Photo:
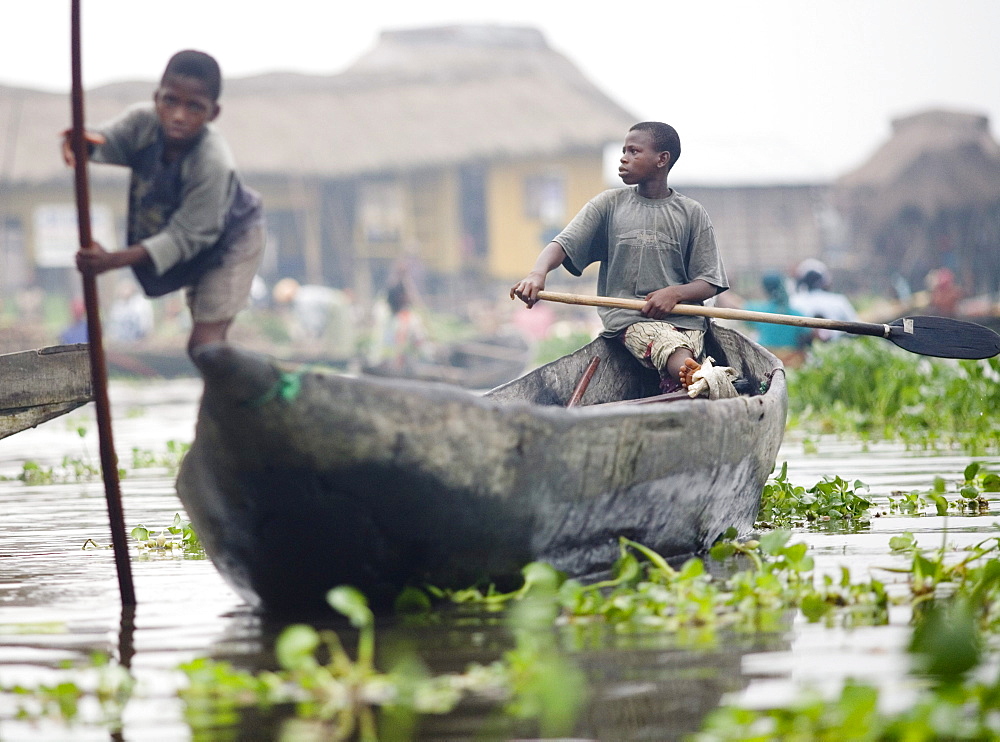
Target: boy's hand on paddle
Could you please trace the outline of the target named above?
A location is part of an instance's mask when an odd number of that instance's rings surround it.
[[[538,302],[538,293],[544,289],[547,275],[558,266],[563,264],[567,260],[567,256],[563,248],[558,242],[552,241],[542,250],[533,267],[526,277],[514,285],[510,291],[510,299],[519,298],[526,304],[529,309]]]
[[[533,272],[517,283],[510,289],[510,299],[519,298],[530,308],[538,301],[538,292],[544,290],[545,286],[545,277]]]
[[[644,316],[654,319],[661,319],[670,313],[673,309],[683,298],[678,290],[678,286],[669,286],[647,294],[645,298],[646,302],[641,311]]]
[[[75,154],[72,141],[72,129],[67,129],[62,132],[62,153],[64,161],[69,167],[75,167]],[[91,145],[101,145],[106,143],[106,138],[102,135],[89,132],[84,132],[84,140]]]

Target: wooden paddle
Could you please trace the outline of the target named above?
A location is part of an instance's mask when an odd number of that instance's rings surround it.
[[[96,277],[83,275],[83,285],[87,322],[92,383],[97,416],[100,454],[112,540],[122,603],[124,607],[136,605],[121,498],[118,464],[112,437],[110,406],[107,387],[107,370],[103,347]],[[71,8],[72,82],[72,128],[71,139],[75,160],[75,186],[80,248],[85,250],[92,248],[89,195],[87,175],[88,148],[85,140],[81,56],[80,0],[73,0]]]
[[[898,319],[888,324],[845,321],[686,304],[679,304],[671,311],[676,315],[701,316],[730,320],[790,325],[820,329],[836,330],[851,334],[881,337],[910,352],[936,357],[966,359],[984,359],[1000,354],[1000,335],[990,329],[974,323],[936,316],[918,316]],[[645,304],[643,300],[569,294],[546,291],[539,291],[538,299],[569,304],[641,310]]]

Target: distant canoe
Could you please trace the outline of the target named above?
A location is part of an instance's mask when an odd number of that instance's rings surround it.
[[[93,399],[88,345],[84,344],[54,346],[0,355],[0,439],[72,411]]]
[[[116,377],[162,378],[167,379],[197,377],[198,373],[187,352],[185,342],[177,341],[176,347],[158,348],[147,348],[138,343],[130,345],[122,344],[111,345],[105,349],[106,360],[109,376]]]
[[[161,378],[165,379],[194,378],[198,376],[198,371],[187,352],[186,341],[178,339],[173,346],[153,346],[141,343],[127,344],[115,344],[105,349],[106,360],[110,377],[117,377]],[[275,355],[284,359],[299,363],[317,364],[326,367],[344,369],[348,364],[348,359],[331,356],[320,351],[286,347],[277,349]]]
[[[733,366],[756,393],[732,399],[613,404],[658,394],[656,373],[644,369],[616,342],[600,338],[584,348],[481,396],[447,385],[341,375],[288,365],[223,344],[204,348],[195,358],[206,382],[194,442],[181,467],[177,488],[189,517],[218,569],[248,603],[262,611],[287,614],[320,609],[328,588],[351,583],[384,608],[406,584],[461,588],[477,583],[516,584],[523,564],[540,559],[574,576],[594,575],[614,564],[622,535],[672,557],[703,552],[730,526],[745,534],[752,528],[763,485],[772,470],[784,430],[787,401],[783,367],[775,357],[734,330],[715,327],[706,346],[718,364]],[[595,355],[602,359],[579,407],[564,406]]]
[[[386,364],[362,368],[366,375],[448,383],[468,389],[489,389],[511,380],[524,372],[530,358],[530,347],[520,336],[498,336],[457,342],[444,347],[434,361],[416,361],[399,368]],[[179,341],[172,345],[155,345],[143,342],[113,344],[104,349],[109,375],[145,378],[178,378],[197,377],[198,371],[187,352],[186,343]],[[356,359],[332,355],[322,349],[298,346],[281,346],[265,352],[288,362],[316,365],[343,370],[356,365]]]
[[[485,390],[498,386],[514,379],[524,372],[530,359],[531,350],[527,342],[518,334],[476,338],[453,343],[442,349],[436,362],[413,359],[400,366],[389,363],[365,366],[362,371],[367,375],[425,381],[443,382],[469,389]]]

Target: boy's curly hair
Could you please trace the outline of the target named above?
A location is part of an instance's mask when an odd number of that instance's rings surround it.
[[[202,81],[206,86],[213,101],[217,101],[221,94],[222,82],[221,70],[216,60],[209,54],[194,50],[183,50],[173,55],[168,62],[161,81],[172,75],[191,77]]]
[[[654,121],[639,122],[631,127],[629,131],[641,130],[650,132],[657,150],[670,152],[670,168],[674,165],[681,155],[681,146],[679,136],[675,128],[665,123]]]

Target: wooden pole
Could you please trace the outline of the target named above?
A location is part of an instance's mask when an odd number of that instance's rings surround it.
[[[567,408],[574,407],[578,405],[586,391],[593,376],[600,362],[600,356],[593,357],[580,380],[571,395],[566,405]]]
[[[134,606],[136,602],[131,572],[121,498],[117,456],[114,449],[107,383],[107,371],[103,345],[96,277],[84,275],[82,280],[86,310],[92,381],[97,417],[100,446],[100,455],[118,579],[123,606]],[[81,41],[80,0],[72,0],[71,44],[72,48],[72,145],[75,161],[75,191],[81,249],[92,249],[92,241],[87,173],[88,146],[85,139],[81,61]]]

